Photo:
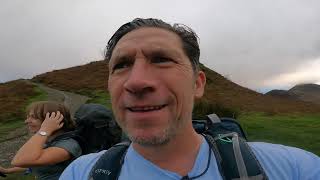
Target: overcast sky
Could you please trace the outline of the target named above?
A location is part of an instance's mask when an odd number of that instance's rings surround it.
[[[320,0],[201,0],[197,1],[181,0],[165,0],[157,1],[137,0],[133,1],[87,0],[0,0],[0,83],[20,78],[30,78],[40,73],[87,63],[93,61],[102,59],[103,50],[108,39],[119,26],[136,17],[151,17],[160,18],[171,23],[178,22],[188,25],[196,31],[200,38],[201,60],[205,65],[241,85],[257,91],[264,92],[270,89],[287,89],[298,83],[320,83]]]

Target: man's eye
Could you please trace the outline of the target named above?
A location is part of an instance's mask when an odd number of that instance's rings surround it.
[[[164,56],[156,56],[152,58],[152,62],[155,63],[163,63],[169,62],[173,61],[169,58]]]
[[[129,67],[131,64],[129,61],[123,61],[125,62],[116,63],[118,64],[114,65],[113,70],[112,68],[113,71],[125,68]]]

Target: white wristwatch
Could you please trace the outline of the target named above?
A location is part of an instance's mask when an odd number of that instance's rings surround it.
[[[42,136],[47,136],[49,134],[47,132],[43,131],[38,131],[38,134]]]

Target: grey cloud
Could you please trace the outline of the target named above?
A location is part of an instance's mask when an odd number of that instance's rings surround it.
[[[230,7],[229,11],[218,9],[213,9],[215,16],[212,20],[201,33],[207,35],[206,40],[201,39],[203,52],[203,61],[208,65],[222,74],[227,74],[235,81],[241,84],[255,89],[262,85],[259,82],[273,75],[291,71],[301,64],[310,59],[320,57],[320,50],[317,48],[320,37],[319,33],[320,29],[320,14],[318,10],[320,6],[320,2],[316,4],[301,2],[289,3],[289,1],[282,1],[267,3],[264,1],[251,1],[251,4],[247,3],[240,7],[236,5]],[[217,17],[225,15],[222,19]]]
[[[201,59],[203,63],[241,85],[254,89],[261,89],[265,88],[261,82],[278,74],[289,73],[309,60],[320,57],[320,1],[280,0],[248,0],[238,1],[224,0],[186,1],[134,1],[122,2],[97,0],[87,1],[82,0],[74,1],[47,1],[35,0],[26,2],[21,0],[5,0],[0,2],[0,60],[0,81],[5,81],[23,77],[29,78],[39,73],[80,64],[102,58],[101,53],[109,37],[120,25],[136,17],[155,17],[163,19],[169,22],[180,22],[190,26],[197,32],[200,38],[201,52]]]

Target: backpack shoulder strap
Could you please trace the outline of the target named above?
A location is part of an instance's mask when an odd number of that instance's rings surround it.
[[[206,116],[210,119],[210,123],[214,124],[215,123],[220,123],[221,121],[221,120],[217,115],[213,113],[214,114],[210,114]]]
[[[219,137],[214,138],[209,134],[204,134],[205,138],[215,155],[217,164],[219,169],[220,173],[224,180],[267,180],[268,178],[265,173],[262,167],[256,158],[250,147],[244,139],[239,137],[236,133],[228,133],[230,134],[225,134]]]
[[[89,175],[89,180],[117,180],[121,170],[123,163],[125,155],[130,144],[130,142],[123,142],[117,144],[113,146],[104,153],[99,159],[93,167]]]

